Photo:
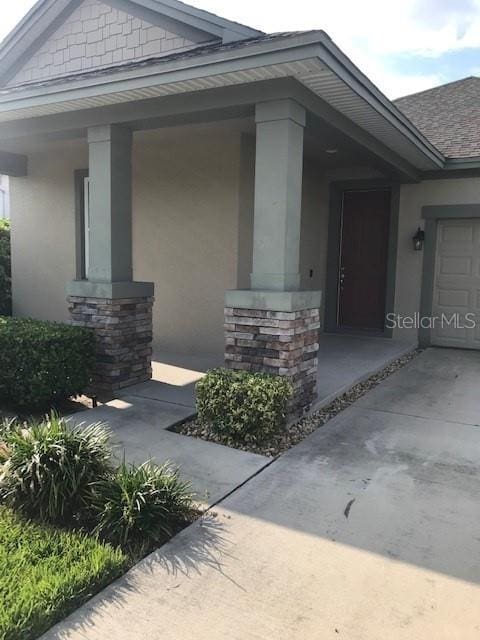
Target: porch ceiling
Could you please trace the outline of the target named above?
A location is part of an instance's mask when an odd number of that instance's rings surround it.
[[[343,168],[358,167],[365,167],[376,168],[387,175],[392,174],[392,168],[378,156],[351,138],[321,119],[310,116],[307,121],[304,144],[305,155],[315,158],[317,166],[323,168],[327,171]]]
[[[443,167],[443,157],[411,124],[352,64],[333,44],[326,34],[317,31],[304,34],[273,37],[249,41],[240,47],[217,47],[196,56],[174,56],[92,73],[0,91],[0,124],[81,110],[91,110],[174,95],[201,93],[226,87],[258,83],[281,78],[293,78],[321,100],[418,170],[429,170]],[[0,141],[7,128],[0,126]],[[130,109],[130,119],[135,115]]]

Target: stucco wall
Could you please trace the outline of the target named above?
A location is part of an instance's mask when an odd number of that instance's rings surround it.
[[[225,289],[248,287],[252,256],[253,189],[254,177],[254,136],[245,133],[245,122],[231,122],[168,129],[134,134],[133,253],[135,279],[155,282],[156,300],[154,308],[154,340],[156,348],[168,352],[220,355],[223,351],[223,302]],[[88,166],[86,141],[52,143],[29,153],[29,177],[11,180],[11,196],[14,311],[16,315],[68,321],[64,284],[75,275],[75,225],[74,171]],[[419,310],[423,252],[412,251],[411,238],[422,221],[421,210],[423,205],[477,203],[480,199],[480,178],[436,180],[401,187],[395,302],[395,311],[407,315]],[[304,166],[302,232],[301,237],[301,288],[325,290],[329,205],[329,183],[341,176],[326,173],[315,158],[306,156]],[[416,331],[395,332],[396,337],[415,339]],[[359,177],[350,173],[340,178]]]
[[[135,280],[155,281],[154,344],[157,349],[169,352],[204,354],[223,354],[224,292],[237,286],[237,252],[241,135],[234,125],[225,124],[166,129],[135,134],[134,145],[133,222],[133,255]]]
[[[252,262],[255,139],[245,121],[230,121],[136,133],[134,137],[133,164],[133,257],[134,279],[155,282],[154,329],[154,347],[163,352],[222,355],[223,351],[223,305],[225,289],[248,288]],[[29,154],[29,177],[12,181],[14,312],[19,315],[68,321],[64,284],[75,275],[74,234],[75,213],[74,170],[88,167],[88,151],[86,141],[54,143]],[[304,162],[301,241],[301,285],[303,289],[325,289],[327,253],[330,181],[358,176],[355,171],[327,173],[315,157],[306,155]]]
[[[423,258],[423,252],[413,252],[411,239],[419,226],[424,227],[424,221],[421,217],[421,208],[427,205],[476,204],[480,203],[480,178],[474,178],[456,179],[424,181],[418,184],[402,185],[400,192],[400,202],[395,307],[395,312],[404,315],[411,315],[419,311]],[[415,329],[398,329],[394,331],[394,337],[416,339],[417,333]]]
[[[325,291],[328,234],[329,200],[329,184],[324,172],[315,159],[307,156],[304,160],[304,165],[302,199],[302,216],[300,262],[301,289]]]
[[[29,174],[27,178],[10,178],[11,215],[13,312],[19,316],[61,321],[69,319],[66,302],[65,283],[75,277],[75,223],[74,170],[87,166],[87,144],[79,141],[50,144],[41,150],[29,153]]]
[[[154,346],[167,352],[205,354],[223,354],[224,291],[237,286],[241,133],[241,122],[221,125],[209,125],[144,132],[135,135],[133,157],[133,245],[134,279],[155,282],[154,329]],[[75,277],[75,213],[74,170],[88,167],[88,149],[85,141],[49,145],[29,154],[29,177],[12,179],[12,236],[14,311],[16,315],[63,321],[68,319],[64,284]]]

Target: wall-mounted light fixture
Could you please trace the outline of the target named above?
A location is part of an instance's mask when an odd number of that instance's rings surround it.
[[[421,251],[423,248],[424,243],[425,239],[425,232],[419,226],[415,235],[414,235],[412,239],[414,251]]]

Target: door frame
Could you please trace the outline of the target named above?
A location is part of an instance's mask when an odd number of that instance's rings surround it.
[[[338,316],[338,287],[340,264],[342,209],[344,191],[358,191],[390,188],[391,194],[390,227],[388,240],[386,294],[385,315],[394,311],[398,233],[398,227],[400,196],[400,183],[382,179],[374,179],[372,180],[359,180],[335,181],[330,183],[330,206],[328,232],[327,265],[325,299],[325,331],[332,333],[343,333],[361,335],[373,335],[387,337],[392,337],[393,329],[384,326],[384,330],[363,332],[339,327],[337,322]]]
[[[420,303],[420,317],[429,317],[432,315],[435,273],[438,226],[439,220],[452,219],[465,219],[480,218],[480,204],[453,204],[451,205],[431,205],[422,207],[421,216],[425,221],[425,236]],[[427,347],[431,345],[431,329],[419,327],[419,343],[421,347]]]

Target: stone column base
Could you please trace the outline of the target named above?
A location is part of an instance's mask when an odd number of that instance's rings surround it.
[[[94,373],[93,390],[99,392],[110,392],[151,379],[152,373],[151,365],[152,349],[152,317],[153,297],[120,298],[116,299],[76,296],[71,295],[67,298],[72,324],[93,329],[97,339],[97,365]]]
[[[225,309],[225,331],[226,339],[225,356],[227,368],[269,373],[284,376],[289,379],[294,389],[294,396],[290,403],[289,410],[290,416],[300,415],[309,410],[317,396],[316,392],[318,361],[320,314],[319,306],[315,308],[295,309],[281,311],[255,308],[240,308],[228,306]],[[232,300],[233,291],[228,293],[227,302]]]

